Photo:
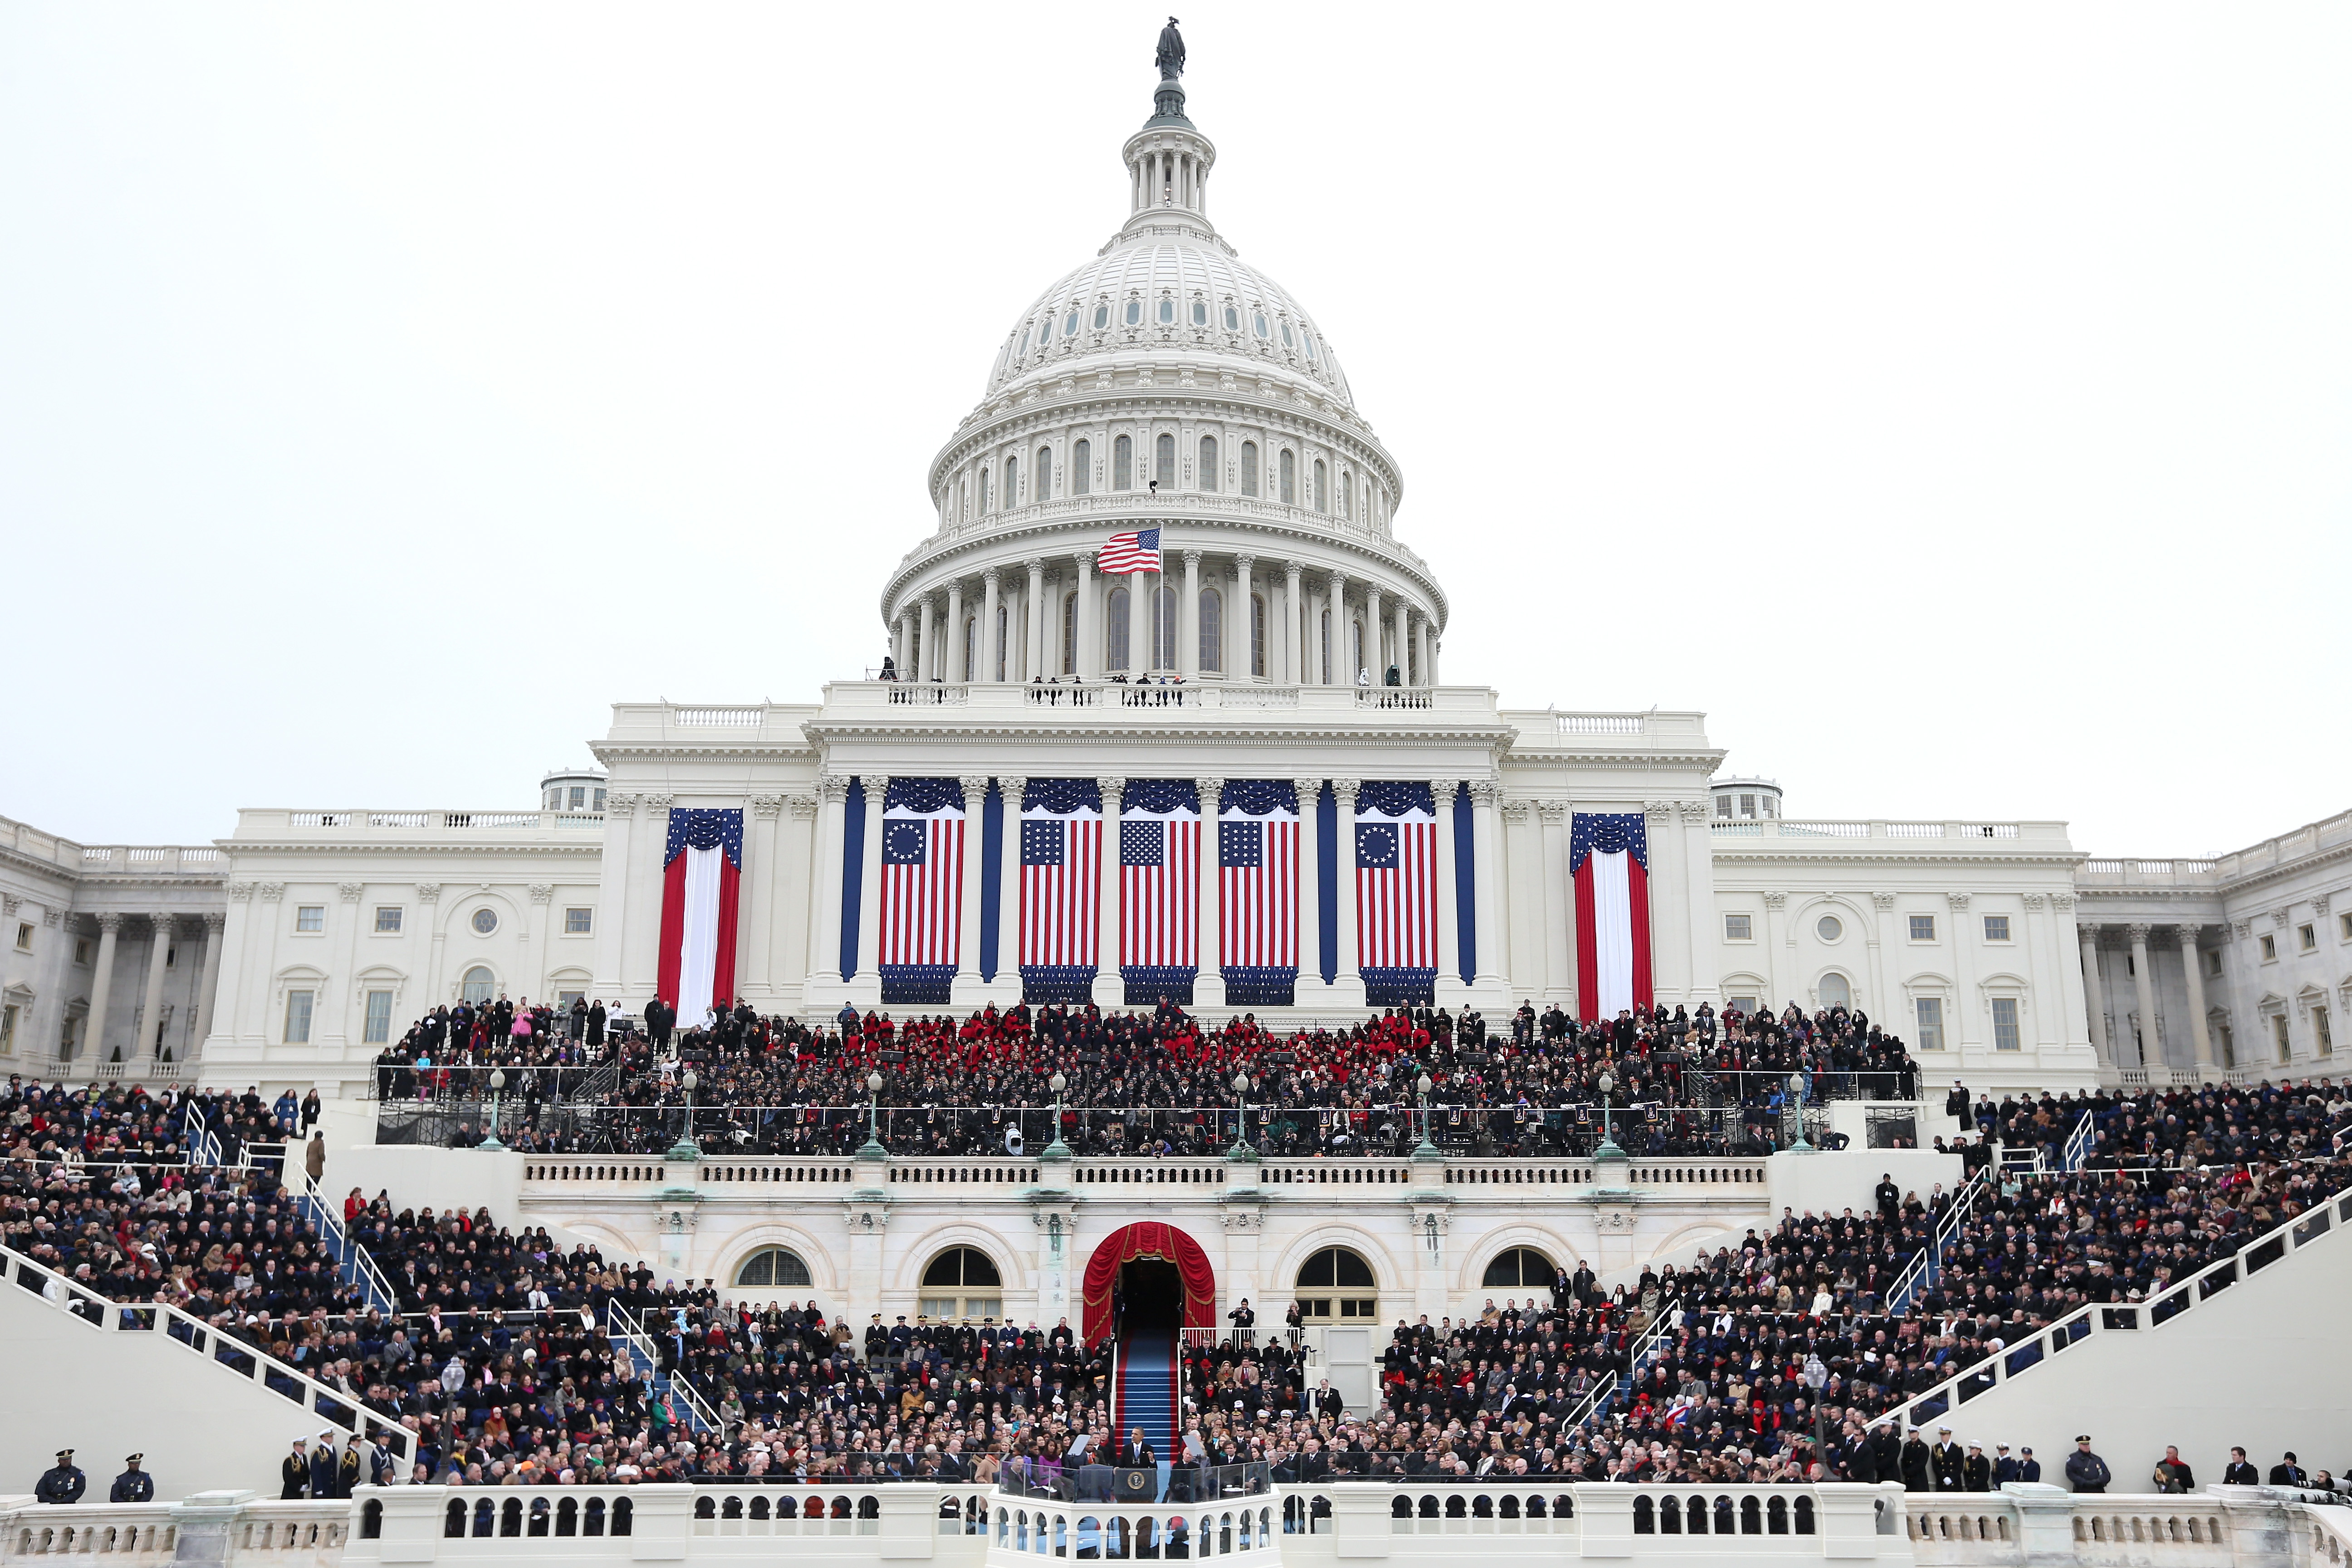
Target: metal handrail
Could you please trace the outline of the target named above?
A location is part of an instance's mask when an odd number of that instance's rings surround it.
[[[721,1432],[725,1429],[716,1413],[701,1397],[691,1382],[683,1373],[664,1375],[656,1348],[640,1319],[618,1300],[608,1302],[608,1323],[619,1323],[622,1335],[636,1353],[643,1356],[648,1369],[648,1381],[666,1376],[668,1388],[681,1395],[704,1431]]]
[[[2070,1172],[2081,1169],[2088,1155],[2095,1135],[2093,1112],[2085,1110],[2064,1142],[2057,1165],[2060,1171]]]
[[[0,1276],[103,1332],[163,1331],[171,1339],[207,1360],[238,1373],[222,1353],[224,1347],[253,1362],[255,1370],[247,1380],[285,1395],[281,1382],[299,1388],[304,1410],[358,1431],[362,1415],[382,1433],[378,1440],[412,1464],[415,1458],[415,1436],[398,1425],[397,1418],[368,1406],[362,1396],[338,1391],[174,1305],[161,1301],[122,1302],[102,1296],[42,1263],[5,1246],[0,1246]],[[337,1410],[350,1414],[349,1422],[338,1418]],[[152,1313],[152,1323],[138,1321]]]
[[[306,1168],[293,1192],[299,1207],[307,1204],[312,1210],[312,1221],[341,1267],[347,1269],[352,1282],[358,1285],[371,1306],[388,1317],[398,1316],[400,1299],[364,1247],[348,1235],[329,1196],[320,1190]]]
[[[1898,1314],[1907,1310],[1912,1300],[1923,1284],[1933,1284],[1940,1276],[1942,1253],[1979,1196],[1988,1186],[1987,1177],[1980,1172],[1955,1194],[1953,1201],[1937,1225],[1927,1246],[1915,1257],[1886,1294],[1888,1311]]]

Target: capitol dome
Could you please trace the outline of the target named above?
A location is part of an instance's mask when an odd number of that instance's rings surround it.
[[[1423,561],[1393,536],[1402,473],[1362,417],[1328,335],[1285,288],[1243,262],[1208,218],[1207,192],[1218,151],[1185,114],[1181,83],[1160,79],[1151,117],[1122,144],[1129,213],[1097,254],[1042,291],[1005,331],[978,403],[932,461],[928,481],[937,525],[892,572],[881,596],[897,671],[938,683],[1164,678],[1278,685],[1342,684],[1395,670],[1402,685],[1433,685],[1446,598]],[[1103,573],[1103,551],[1128,533],[1159,541],[1162,570],[1150,579]]]

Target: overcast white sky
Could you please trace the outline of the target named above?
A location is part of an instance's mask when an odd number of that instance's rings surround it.
[[[1184,5],[1191,115],[1221,148],[1211,213],[1234,244],[1315,311],[1407,479],[1398,526],[1453,595],[1444,672],[1528,706],[1702,708],[1731,768],[1779,777],[1796,814],[2062,817],[2092,853],[2188,854],[2234,847],[2350,805],[2345,597],[2352,574],[2352,10],[2341,5]],[[543,767],[584,759],[614,700],[805,700],[884,651],[876,597],[886,569],[931,525],[925,463],[977,398],[1003,331],[1041,288],[1096,250],[1124,214],[1118,146],[1149,112],[1158,10],[1102,5],[129,5],[12,2],[0,14],[0,619],[9,654],[0,812],[90,842],[206,841],[246,806],[525,805]]]

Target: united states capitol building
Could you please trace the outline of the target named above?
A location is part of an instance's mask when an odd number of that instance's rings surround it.
[[[730,1289],[773,1280],[859,1323],[877,1311],[1074,1321],[1088,1253],[1143,1221],[1175,1226],[1213,1275],[1218,1306],[1290,1300],[1321,1258],[1352,1319],[1316,1330],[1318,1369],[1360,1403],[1372,1394],[1382,1323],[1465,1315],[1548,1268],[1591,1263],[1607,1286],[1800,1210],[1862,1209],[1887,1164],[1921,1192],[1961,1179],[1957,1158],[1869,1146],[1860,1104],[1831,1107],[1851,1151],[1748,1158],[1226,1160],[735,1156],[562,1156],[373,1145],[374,1059],[427,1010],[464,1000],[593,998],[629,1016],[697,982],[768,1016],[961,1013],[1029,1000],[1144,1007],[1172,992],[1212,1024],[1247,1011],[1276,1029],[1348,1025],[1387,1005],[1609,1017],[1623,1007],[1856,1008],[1909,1045],[1932,1106],[1954,1079],[1977,1094],[2331,1078],[2352,984],[2352,811],[2214,858],[2089,859],[2057,820],[1825,819],[1710,742],[1702,712],[1516,705],[1444,658],[1455,602],[1412,545],[1402,466],[1360,409],[1342,354],[1299,298],[1245,262],[1211,218],[1218,152],[1168,76],[1100,193],[1115,230],[1009,319],[975,405],[932,459],[907,552],[879,585],[876,651],[805,703],[617,701],[587,764],[485,805],[256,805],[206,846],[80,845],[0,818],[0,1069],[50,1079],[320,1089],[334,1142],[325,1184],[469,1206]],[[1339,1485],[1200,1519],[1194,1554],[1311,1561],[1456,1556],[1469,1536],[1514,1558],[1827,1556],[1892,1563],[2339,1564],[2352,1534],[2277,1500],[2000,1498],[1966,1506],[1859,1487],[1802,1487],[1801,1531],[1760,1527],[1716,1542],[1661,1534],[1647,1494],[1579,1483],[1551,1505],[1460,1485],[1396,1513],[1387,1489]],[[795,1554],[970,1563],[1108,1553],[1075,1504],[1009,1504],[982,1487],[905,1487],[805,1519],[675,1488],[646,1488],[628,1538],[546,1526],[486,1529],[436,1488],[343,1505],[229,1500],[61,1532],[55,1511],[14,1508],[0,1558],[205,1562],[661,1561]],[[2057,1369],[1990,1391],[1986,1407],[2061,1455],[2080,1390]],[[1120,831],[1086,841],[1073,824],[1179,823],[1191,813],[1198,850],[1143,864]],[[210,1413],[221,1444],[274,1454],[288,1421],[226,1401]],[[1104,572],[1115,536],[1157,534],[1159,572]],[[2075,1364],[2136,1377],[2122,1334],[2102,1332]],[[2329,1290],[2347,1267],[2328,1251],[2295,1279]],[[1223,826],[1281,821],[1296,838],[1233,837]],[[53,1312],[66,1366],[83,1325]],[[1154,921],[1134,920],[1150,868]]]

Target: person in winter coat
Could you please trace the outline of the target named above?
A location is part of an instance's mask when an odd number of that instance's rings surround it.
[[[1914,1428],[1901,1447],[1899,1467],[1901,1479],[1906,1491],[1927,1493],[1933,1490],[1930,1451],[1918,1428]]]
[[[2105,1460],[2092,1451],[2089,1435],[2077,1436],[2077,1449],[2065,1461],[2064,1472],[2071,1489],[2077,1493],[2104,1494],[2112,1479],[2111,1472]]]

